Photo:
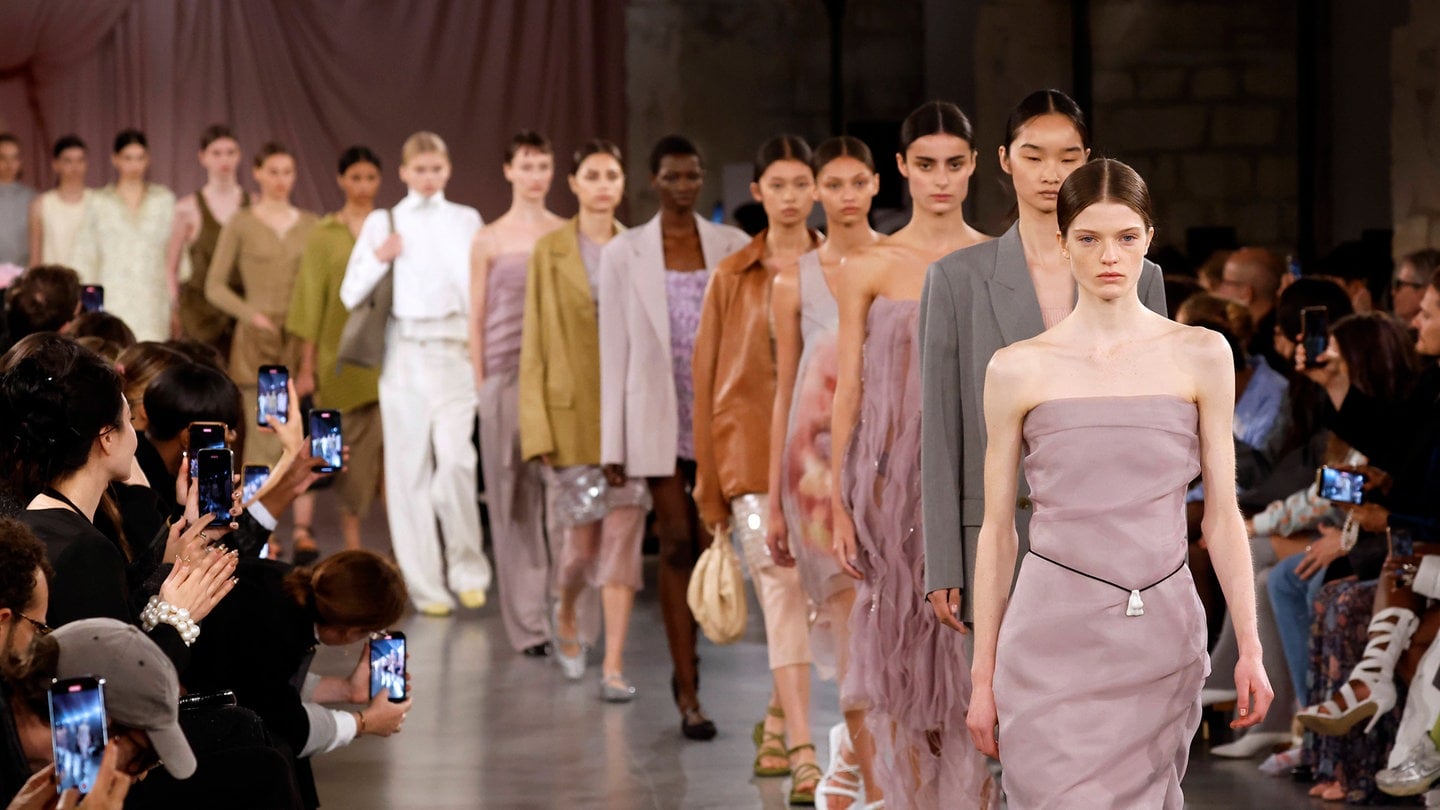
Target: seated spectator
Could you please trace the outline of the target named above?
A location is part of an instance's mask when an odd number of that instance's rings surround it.
[[[1305,270],[1305,277],[1328,280],[1341,286],[1350,298],[1355,312],[1368,312],[1374,310],[1371,284],[1384,284],[1391,274],[1390,258],[1382,253],[1378,253],[1365,243],[1358,241],[1349,241],[1336,246],[1333,250]]]
[[[27,657],[30,645],[36,637],[51,632],[46,623],[49,597],[48,581],[54,577],[44,547],[26,525],[12,518],[0,518],[0,661]]]
[[[70,336],[77,339],[89,337],[97,338],[107,344],[118,346],[121,351],[136,345],[136,338],[128,325],[118,317],[108,312],[85,312],[76,317],[71,323],[67,332]]]
[[[0,473],[6,476],[7,489],[28,505],[20,517],[44,543],[56,576],[51,583],[49,618],[56,627],[78,619],[104,617],[139,623],[141,600],[131,587],[138,577],[127,569],[127,550],[106,537],[95,525],[96,513],[111,483],[125,480],[133,473],[136,438],[119,376],[102,358],[56,335],[38,343],[35,350],[0,373]],[[235,557],[208,548],[206,534],[210,516],[193,515],[170,526],[162,545],[171,556],[182,552],[189,562],[175,568],[159,587],[159,601],[188,612],[188,619],[169,613],[149,631],[166,652],[183,664],[199,622],[230,589]]]
[[[1256,247],[1245,247],[1231,253],[1222,265],[1220,282],[1210,291],[1215,295],[1234,301],[1247,308],[1254,326],[1255,337],[1247,345],[1246,355],[1262,355],[1273,368],[1280,365],[1280,359],[1272,342],[1265,337],[1273,328],[1277,314],[1277,299],[1286,270],[1283,259],[1268,249]]]
[[[1418,315],[1424,291],[1430,284],[1440,263],[1440,250],[1426,249],[1409,254],[1402,259],[1391,284],[1391,306],[1393,314],[1403,322],[1409,324]]]
[[[387,692],[370,697],[368,644],[350,678],[318,677],[307,672],[316,643],[341,646],[353,644],[399,621],[408,599],[404,581],[394,564],[366,550],[345,550],[323,560],[314,567],[294,567],[277,561],[246,559],[239,564],[236,589],[207,620],[206,633],[195,646],[193,661],[185,676],[186,687],[199,691],[233,689],[241,705],[254,710],[297,760],[296,775],[308,807],[318,805],[307,757],[342,747],[361,734],[388,736],[399,730],[411,702],[391,703]],[[360,711],[331,710],[320,704],[362,704]]]
[[[27,269],[5,291],[6,337],[3,348],[7,350],[12,345],[28,335],[40,332],[62,332],[80,312],[80,282],[78,274],[73,269],[57,265],[41,265]]]
[[[1196,279],[1202,291],[1212,294],[1218,295],[1217,291],[1224,279],[1224,266],[1234,252],[1234,250],[1215,250],[1196,270]]]
[[[1204,291],[1204,289],[1196,279],[1191,277],[1172,273],[1167,273],[1163,276],[1168,315],[1173,320],[1177,320],[1180,306],[1191,297]]]

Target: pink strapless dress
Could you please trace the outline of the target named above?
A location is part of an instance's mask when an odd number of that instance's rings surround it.
[[[1049,400],[1034,408],[1024,421],[1025,469],[1034,506],[1030,545],[1000,627],[994,683],[1004,787],[1011,810],[1183,808],[1182,782],[1190,744],[1201,717],[1200,688],[1209,671],[1204,613],[1188,570],[1184,494],[1199,469],[1198,409],[1194,403],[1170,395]]]

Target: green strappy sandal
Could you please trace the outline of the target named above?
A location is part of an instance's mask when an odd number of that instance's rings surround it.
[[[792,788],[789,795],[789,804],[793,806],[814,806],[816,802],[816,792],[824,775],[816,763],[808,762],[803,762],[792,766]],[[806,743],[788,750],[787,755],[792,757],[797,752],[808,749],[814,752],[815,746],[811,743]],[[809,787],[805,789],[799,787],[808,783]]]
[[[791,769],[788,763],[788,755],[784,745],[784,733],[766,732],[764,720],[756,724],[752,737],[756,747],[756,754],[753,769],[754,776],[765,778],[783,777],[791,774]],[[768,758],[786,758],[787,764],[782,767],[763,767],[761,761]],[[767,707],[767,715],[783,720],[784,716],[783,710],[776,707]]]

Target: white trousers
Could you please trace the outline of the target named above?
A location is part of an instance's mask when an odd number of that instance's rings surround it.
[[[379,387],[385,453],[384,464],[388,516],[393,549],[415,605],[454,605],[446,586],[445,563],[449,566],[450,584],[456,591],[489,590],[492,569],[483,554],[477,495],[477,456],[471,440],[476,414],[476,392],[466,344],[452,340],[429,340],[400,337],[392,327]]]

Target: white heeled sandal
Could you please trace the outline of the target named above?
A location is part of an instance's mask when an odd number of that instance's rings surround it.
[[[841,752],[853,753],[847,727],[843,722],[831,728],[829,740],[831,755],[830,764],[815,791],[815,810],[828,810],[829,796],[850,800],[852,810],[871,810],[872,806],[865,803],[865,790],[863,777],[857,764],[845,762]],[[875,807],[881,807],[884,803],[876,803]]]
[[[1325,736],[1338,736],[1346,734],[1361,721],[1369,719],[1364,732],[1369,734],[1381,718],[1395,706],[1397,697],[1394,681],[1394,668],[1399,657],[1407,647],[1419,623],[1415,613],[1407,609],[1387,608],[1374,615],[1369,626],[1371,635],[1360,662],[1353,668],[1347,681],[1337,692],[1347,707],[1343,711],[1333,698],[1317,706],[1308,707],[1295,714],[1298,721],[1307,729]],[[1371,694],[1363,701],[1357,697],[1351,684],[1358,681],[1365,684]]]

